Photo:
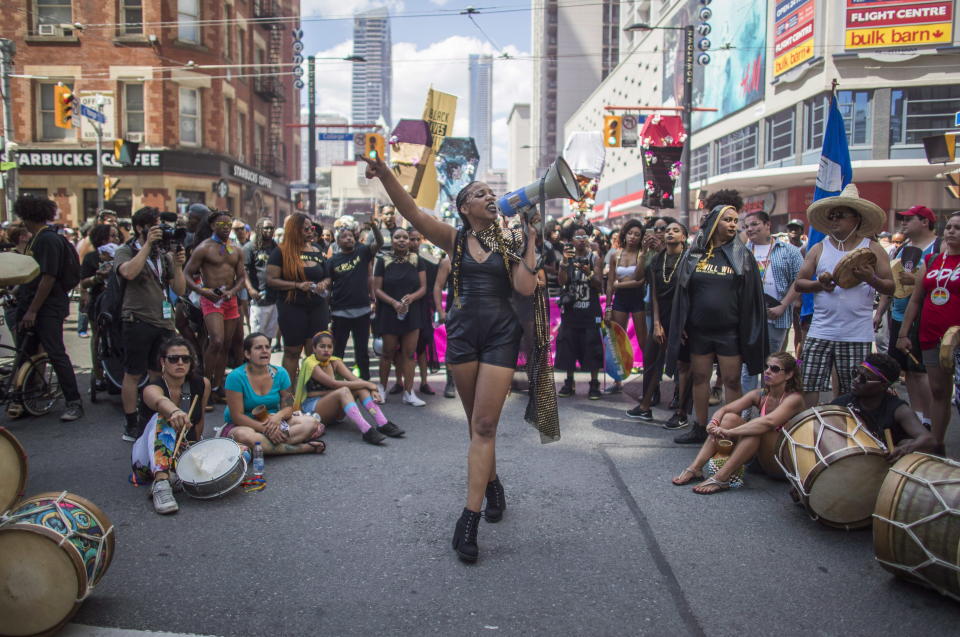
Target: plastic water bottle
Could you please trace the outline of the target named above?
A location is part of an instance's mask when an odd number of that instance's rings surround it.
[[[265,466],[263,449],[260,442],[256,442],[253,452],[253,472],[254,476],[259,477],[263,475]]]

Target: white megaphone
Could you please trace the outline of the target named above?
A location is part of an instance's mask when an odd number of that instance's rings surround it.
[[[501,213],[505,216],[509,217],[529,211],[542,201],[560,198],[567,198],[577,200],[581,199],[583,194],[574,174],[562,157],[558,157],[548,170],[545,175],[538,180],[522,188],[509,193],[499,198],[497,204]]]

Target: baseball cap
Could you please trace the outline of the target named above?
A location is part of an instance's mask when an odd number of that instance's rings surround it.
[[[801,228],[801,230],[804,226],[804,222],[799,219],[795,218],[790,220],[787,222],[786,227],[796,226]]]
[[[936,223],[936,217],[932,210],[925,206],[919,205],[915,205],[906,211],[897,213],[898,216],[919,216],[934,224]]]

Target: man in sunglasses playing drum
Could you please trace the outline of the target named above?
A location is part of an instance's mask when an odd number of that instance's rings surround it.
[[[873,306],[876,293],[892,294],[895,287],[887,254],[879,244],[871,238],[884,227],[888,216],[879,206],[860,197],[855,185],[851,183],[838,195],[817,200],[807,208],[807,215],[812,226],[827,235],[824,240],[809,248],[796,280],[795,289],[802,293],[814,293],[814,313],[810,327],[798,358],[802,359],[802,379],[805,402],[809,408],[819,402],[820,392],[830,389],[831,370],[836,370],[839,386],[833,388],[834,396],[849,393],[851,381],[849,370],[864,360],[870,352],[874,337],[873,324]]]

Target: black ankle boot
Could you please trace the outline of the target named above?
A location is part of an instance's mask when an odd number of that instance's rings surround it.
[[[452,544],[460,559],[466,562],[474,562],[478,560],[479,551],[477,540],[478,525],[481,516],[479,512],[474,512],[464,508],[462,515],[457,522]]]
[[[498,477],[488,483],[485,494],[486,500],[486,507],[484,513],[484,517],[487,522],[494,523],[498,522],[502,519],[503,513],[506,508],[505,495],[503,487]]]

